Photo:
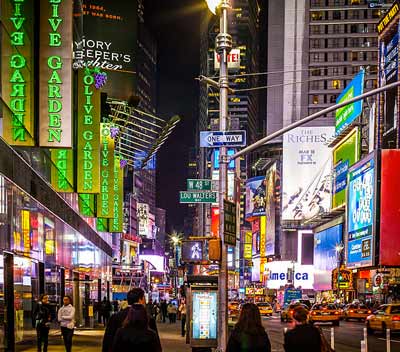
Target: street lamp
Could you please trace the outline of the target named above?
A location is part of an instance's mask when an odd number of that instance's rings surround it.
[[[227,306],[228,294],[227,283],[228,279],[227,260],[227,247],[224,240],[224,201],[226,197],[227,173],[228,158],[227,157],[227,148],[223,146],[219,148],[219,235],[221,239],[221,257],[219,269],[218,286],[218,302],[219,306],[218,335],[218,349],[223,352],[227,345]],[[219,33],[216,38],[215,48],[220,57],[219,81],[218,83],[220,94],[220,105],[219,130],[223,132],[229,130],[228,121],[228,97],[229,89],[227,57],[232,47],[232,38],[228,33],[228,11],[231,7],[230,0],[206,0],[210,11],[216,14],[218,8],[218,13],[220,20],[220,26]]]
[[[339,304],[340,302],[340,272],[342,252],[344,248],[342,241],[335,246],[335,248],[337,256],[337,298]]]

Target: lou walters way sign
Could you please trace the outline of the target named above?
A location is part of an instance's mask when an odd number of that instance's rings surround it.
[[[72,36],[73,31],[72,26],[72,10],[73,0],[40,0],[40,51],[39,60],[40,64],[39,75],[39,142],[40,146],[53,148],[58,147],[68,148],[72,147],[72,47],[73,43]]]

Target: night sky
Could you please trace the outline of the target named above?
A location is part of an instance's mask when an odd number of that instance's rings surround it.
[[[179,190],[185,190],[186,185],[188,156],[189,148],[194,146],[194,134],[197,118],[199,87],[198,82],[193,79],[199,75],[199,46],[200,16],[206,5],[203,0],[148,0],[145,6],[145,21],[150,27],[158,42],[158,72],[159,76],[158,99],[158,115],[164,118],[169,118],[176,114],[180,115],[182,120],[158,153],[157,182],[157,206],[167,210],[167,231],[183,230],[183,222],[187,205],[179,205]]]

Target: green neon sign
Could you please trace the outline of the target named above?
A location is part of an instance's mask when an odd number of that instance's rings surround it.
[[[113,196],[114,168],[114,140],[110,134],[110,128],[112,126],[108,123],[101,123],[100,126],[100,193],[97,197],[97,213],[99,217],[106,218],[113,218],[114,216]]]
[[[4,5],[2,9],[4,18],[8,19],[7,26],[10,30],[10,38],[8,42],[4,37],[2,47],[3,57],[8,57],[9,59],[4,60],[2,66],[2,95],[10,109],[5,109],[3,127],[3,136],[10,145],[29,146],[34,146],[33,134],[34,128],[32,91],[33,91],[32,46],[27,30],[32,34],[33,32],[32,21],[27,21],[26,14],[30,12],[32,4],[23,0],[12,0],[10,6]]]
[[[58,192],[74,193],[74,171],[73,158],[74,154],[72,149],[51,149],[51,159],[53,164],[51,166],[51,183],[54,189]]]
[[[95,195],[93,194],[78,194],[78,204],[81,215],[88,217],[94,217],[96,216],[95,211]]]
[[[100,193],[100,137],[100,91],[96,89],[94,85],[95,81],[94,77],[90,70],[80,70],[78,74],[78,114],[77,133],[78,137],[77,150],[77,176],[78,182],[77,189],[78,193]]]
[[[96,227],[99,232],[109,232],[109,219],[105,218],[97,218]]]
[[[115,155],[114,162],[114,166],[113,195],[113,199],[114,217],[109,220],[109,232],[122,232],[123,222],[123,169],[120,168],[120,157]]]

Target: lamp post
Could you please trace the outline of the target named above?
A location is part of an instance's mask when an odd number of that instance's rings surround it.
[[[342,252],[344,248],[344,246],[342,242],[341,242],[335,246],[335,248],[337,256],[337,298],[339,304],[340,302],[340,270],[342,259]]]
[[[225,350],[227,343],[227,280],[227,247],[224,240],[224,201],[226,197],[227,171],[228,160],[226,147],[219,147],[219,235],[221,239],[221,257],[219,269],[218,286],[218,317],[218,348],[221,352]],[[220,57],[220,63],[219,78],[220,104],[219,131],[225,131],[229,130],[228,121],[228,99],[229,85],[228,76],[227,57],[232,47],[232,38],[228,33],[228,11],[230,8],[230,0],[206,0],[210,11],[219,15],[220,21],[220,27],[219,34],[217,35],[215,44],[216,50]]]

